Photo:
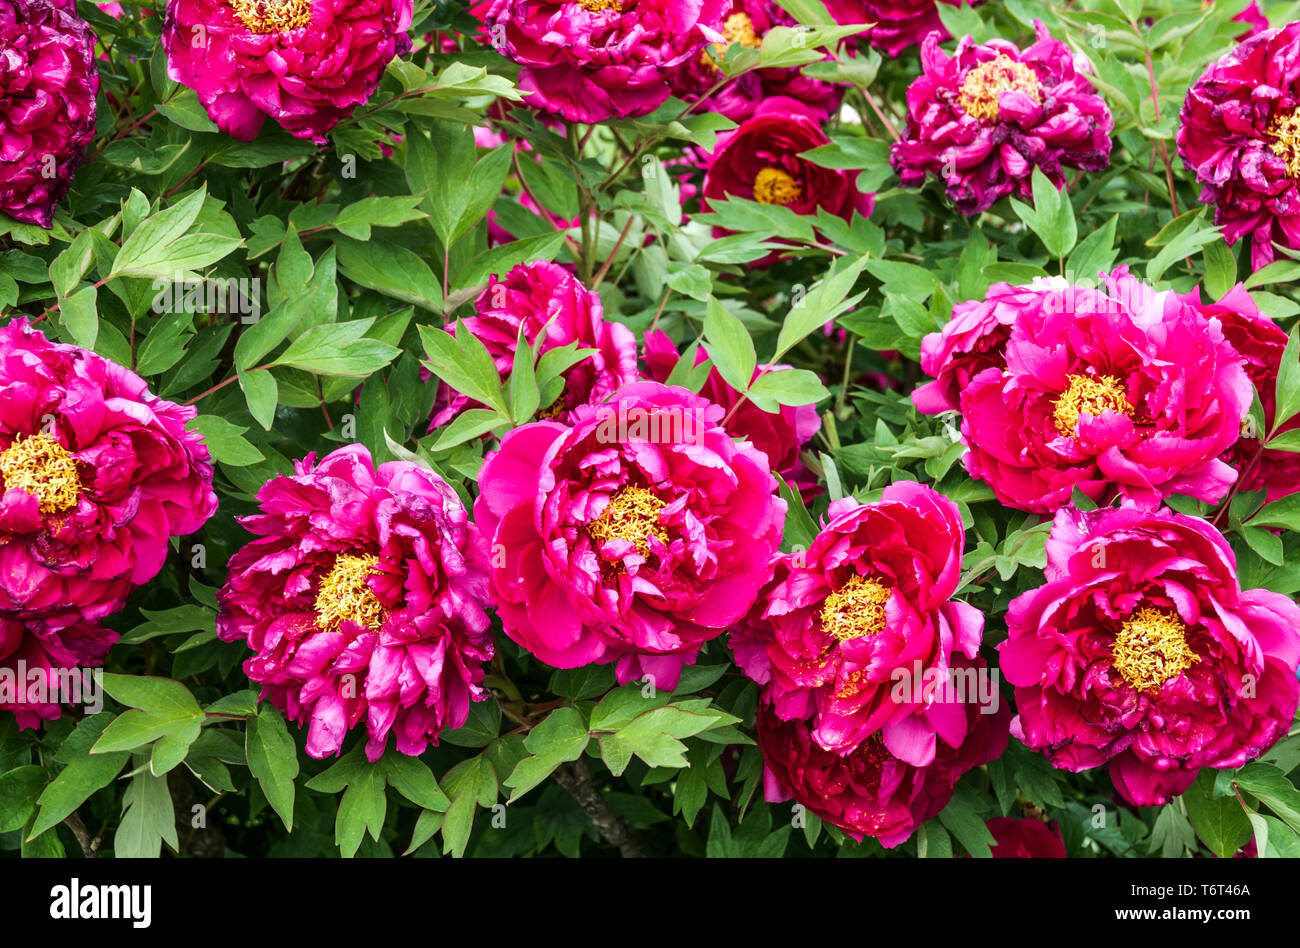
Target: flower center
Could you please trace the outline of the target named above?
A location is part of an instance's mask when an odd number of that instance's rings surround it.
[[[754,201],[765,204],[789,205],[799,198],[802,192],[800,185],[785,171],[770,166],[760,170],[756,176],[753,188]]]
[[[1072,374],[1067,376],[1069,386],[1054,403],[1053,417],[1058,431],[1064,436],[1072,436],[1076,433],[1081,414],[1100,416],[1105,410],[1133,417],[1134,408],[1128,400],[1124,386],[1113,376],[1092,377]]]
[[[228,0],[231,7],[250,33],[267,34],[292,30],[307,25],[311,19],[311,7],[310,0]]]
[[[667,504],[648,489],[632,485],[621,487],[612,497],[608,505],[599,517],[586,525],[587,532],[594,542],[606,543],[616,540],[630,541],[634,543],[639,553],[644,557],[649,555],[648,537],[653,534],[664,544],[668,544],[668,534],[659,521],[659,511]]]
[[[712,44],[712,52],[720,61],[730,43],[737,43],[746,48],[758,48],[761,44],[761,38],[757,34],[751,17],[746,12],[737,12],[728,16],[722,27],[721,32],[727,42]],[[718,65],[707,49],[700,55],[701,63],[717,72]]]
[[[1125,621],[1112,646],[1112,666],[1132,688],[1143,691],[1158,691],[1166,681],[1177,676],[1200,659],[1188,646],[1185,636],[1186,627],[1180,618],[1172,612],[1145,607]]]
[[[25,438],[17,437],[7,450],[0,452],[0,474],[6,489],[20,489],[39,498],[41,512],[47,514],[66,512],[75,509],[81,490],[77,462],[66,449],[50,434],[43,432]]]
[[[1275,139],[1270,146],[1270,150],[1284,161],[1289,177],[1300,178],[1300,108],[1287,113],[1275,115],[1266,131]]]
[[[378,629],[384,621],[384,608],[367,583],[367,577],[377,572],[378,556],[343,554],[337,556],[330,572],[321,580],[315,603],[316,625],[327,631],[336,630],[343,621],[351,621],[366,628]]]
[[[622,0],[579,0],[580,5],[585,9],[593,13],[597,13],[607,9],[611,9],[618,13],[623,12],[623,5]]]
[[[1001,93],[1009,91],[1023,92],[1038,102],[1042,101],[1042,87],[1037,75],[1030,66],[1012,59],[1004,54],[999,54],[995,59],[979,64],[967,73],[960,89],[959,104],[968,114],[977,119],[991,121],[997,119],[999,112],[999,98]]]
[[[876,580],[855,574],[841,588],[827,596],[823,603],[820,617],[823,632],[840,641],[855,639],[880,632],[886,625],[885,605],[891,596],[891,591]]]

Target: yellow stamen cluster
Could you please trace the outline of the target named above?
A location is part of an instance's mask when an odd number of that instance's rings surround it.
[[[753,197],[756,202],[766,204],[789,205],[799,198],[802,192],[801,186],[785,171],[770,166],[760,170],[756,176],[753,188]]]
[[[51,434],[42,432],[25,438],[18,436],[6,451],[0,452],[0,474],[5,490],[18,488],[39,498],[41,512],[47,514],[64,513],[75,509],[81,490],[77,461],[71,455]]]
[[[1124,623],[1112,646],[1112,666],[1130,686],[1140,691],[1157,692],[1168,679],[1176,677],[1200,659],[1188,646],[1185,635],[1186,627],[1180,618],[1173,612],[1144,607]]]
[[[886,621],[885,606],[892,592],[876,580],[855,574],[839,589],[827,596],[823,603],[820,616],[822,631],[841,642],[877,633],[885,627]]]
[[[1300,109],[1289,112],[1275,115],[1269,125],[1267,131],[1275,139],[1270,145],[1270,150],[1284,161],[1289,177],[1300,178]]]
[[[311,20],[311,0],[228,0],[232,9],[250,32],[258,34],[268,34],[287,31],[306,26]]]
[[[1004,54],[999,54],[995,59],[980,64],[969,71],[964,78],[959,95],[959,103],[964,111],[975,118],[988,121],[996,120],[999,114],[999,98],[1001,93],[1009,91],[1023,92],[1038,102],[1042,102],[1042,86],[1034,70],[1026,64],[1013,60]]]
[[[621,0],[579,0],[580,5],[589,12],[596,13],[604,10],[611,9],[619,13],[623,12],[624,8]]]
[[[599,517],[586,525],[586,531],[593,541],[600,543],[621,540],[633,542],[643,558],[649,555],[648,537],[653,534],[664,544],[668,543],[668,534],[659,521],[659,511],[667,504],[648,489],[632,485],[621,487],[612,497],[608,505]]]
[[[761,38],[757,33],[751,18],[746,12],[737,12],[729,15],[722,26],[721,32],[727,42],[711,44],[712,55],[708,49],[702,53],[700,59],[704,65],[716,71],[718,67],[714,57],[720,60],[724,57],[727,47],[734,42],[744,47],[755,49],[761,46]]]
[[[1068,387],[1054,403],[1053,419],[1060,434],[1067,437],[1075,435],[1081,414],[1099,416],[1106,411],[1118,413],[1132,417],[1135,407],[1129,402],[1125,388],[1118,379],[1112,376],[1094,377],[1072,374],[1067,376]]]
[[[375,573],[379,558],[374,555],[338,555],[331,570],[320,582],[315,604],[316,624],[322,629],[329,631],[337,630],[341,622],[347,620],[369,629],[379,629],[385,618],[384,608],[368,584],[367,578]]]

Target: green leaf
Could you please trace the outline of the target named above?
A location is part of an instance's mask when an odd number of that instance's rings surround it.
[[[1118,215],[1112,215],[1105,225],[1091,232],[1081,240],[1069,255],[1066,265],[1067,274],[1071,277],[1072,282],[1087,280],[1096,281],[1100,272],[1108,272],[1112,267],[1118,254],[1115,242]],[[1068,197],[1064,201],[1069,204]]]
[[[116,858],[156,858],[160,856],[162,843],[166,842],[173,850],[179,849],[173,804],[167,785],[167,776],[155,776],[146,770],[141,770],[132,778],[123,798],[123,817],[114,836],[113,851]]]
[[[248,429],[231,423],[223,418],[212,415],[197,415],[187,426],[201,434],[214,460],[224,464],[243,466],[254,464],[264,460],[264,455],[242,436]]]
[[[46,785],[47,775],[43,766],[27,765],[12,769],[0,775],[0,833],[9,833],[23,828],[35,810],[38,799]]]
[[[704,334],[708,344],[709,356],[725,381],[738,392],[744,392],[748,389],[756,367],[757,359],[753,343],[748,331],[738,318],[728,311],[716,298],[708,296],[704,324]]]
[[[1271,809],[1278,817],[1295,831],[1300,833],[1300,794],[1279,769],[1267,764],[1251,763],[1238,772],[1235,783],[1252,794]]]
[[[1204,283],[1207,292],[1212,300],[1220,300],[1237,283],[1237,265],[1234,255],[1221,236],[1218,240],[1207,243],[1201,250],[1205,268]]]
[[[493,697],[486,700],[471,703],[469,715],[464,725],[456,730],[443,732],[440,739],[444,742],[463,747],[484,747],[496,739],[500,731],[501,711],[498,701]]]
[[[248,719],[245,741],[245,751],[249,771],[258,781],[268,801],[281,819],[287,832],[292,832],[295,791],[295,779],[300,771],[295,744],[279,711],[269,705],[264,706],[258,715]]]
[[[613,665],[590,664],[572,669],[561,669],[554,672],[549,682],[549,690],[554,694],[576,700],[590,699],[603,694],[615,687],[615,677]]]
[[[198,736],[206,719],[190,691],[179,682],[169,679],[105,674],[104,690],[130,708],[107,726],[91,750],[91,754],[132,750],[153,742],[150,771],[157,776],[164,775],[184,759],[190,746]]]
[[[1276,384],[1276,406],[1274,423],[1275,428],[1283,424],[1300,411],[1300,326],[1293,328],[1281,358]]]
[[[747,393],[756,406],[768,412],[777,413],[782,405],[799,406],[814,404],[830,395],[816,374],[808,370],[779,368],[765,372],[755,380]]]
[[[374,239],[363,242],[341,237],[336,240],[338,269],[345,277],[362,286],[441,315],[443,307],[443,291],[440,282],[427,263],[412,251],[400,245]]]
[[[981,812],[981,801],[965,788],[959,788],[950,802],[939,814],[939,819],[945,828],[957,839],[970,855],[979,858],[991,858],[990,848],[996,841],[988,830]]]
[[[113,717],[112,713],[105,712],[83,719],[64,741],[58,752],[58,758],[67,764],[41,794],[37,802],[41,809],[28,835],[28,839],[34,839],[62,821],[95,792],[106,786],[119,774],[130,755],[126,752],[90,754],[89,751]]]
[[[427,810],[442,812],[448,808],[450,801],[438,784],[431,770],[420,760],[394,751],[385,754],[380,763],[389,785],[413,803]]]
[[[93,286],[86,286],[66,298],[59,300],[59,319],[72,336],[75,343],[83,348],[93,349],[98,337],[99,323],[97,304],[97,289]]]
[[[275,378],[269,370],[254,370],[240,373],[238,377],[241,388],[244,393],[250,413],[257,422],[266,430],[270,431],[274,421],[278,400],[278,388]]]
[[[1215,779],[1210,772],[1203,771],[1192,786],[1182,796],[1191,824],[1197,835],[1211,851],[1221,858],[1226,858],[1234,854],[1252,837],[1251,823],[1236,796],[1228,796],[1212,799],[1209,793]]]
[[[160,211],[141,223],[123,243],[114,263],[110,278],[122,275],[153,275],[152,264],[165,258],[168,248],[176,244],[196,220],[207,198],[205,185],[164,210]]]
[[[362,241],[371,239],[371,227],[397,227],[407,222],[421,219],[426,215],[416,208],[421,199],[421,195],[405,195],[396,197],[369,197],[343,208],[332,224],[337,230],[351,238]]]

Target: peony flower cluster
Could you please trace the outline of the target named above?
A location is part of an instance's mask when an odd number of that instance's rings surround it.
[[[1300,607],[1283,595],[1263,589],[1240,590],[1233,551],[1217,529],[1205,521],[1166,510],[1147,512],[1130,505],[1085,513],[1067,508],[1057,513],[1047,545],[1046,583],[1011,602],[1007,619],[1010,637],[1000,645],[1002,671],[1016,688],[1013,733],[1060,768],[1078,772],[1109,763],[1112,780],[1121,795],[1133,805],[1159,805],[1190,786],[1200,768],[1238,768],[1261,753],[1289,730],[1300,696],[1296,677],[1300,654]]]
[[[939,175],[958,211],[969,216],[981,213],[1005,196],[1029,197],[1033,168],[1038,168],[1059,188],[1064,187],[1064,168],[1097,171],[1108,166],[1113,119],[1106,104],[1087,77],[1089,67],[1036,21],[1037,41],[1023,50],[1000,38],[976,45],[969,36],[962,40],[951,58],[938,47],[943,35],[931,33],[921,46],[922,73],[907,90],[908,116],[905,136],[891,147],[891,163],[904,186],[920,187],[929,172]]]
[[[1180,116],[1180,126],[1176,138],[1179,153],[1202,187],[1200,200],[1215,207],[1215,220],[1229,244],[1249,238],[1252,264],[1256,270],[1276,258],[1275,243],[1289,249],[1300,248],[1300,90],[1300,21],[1255,33],[1207,69],[1189,89]]]
[[[576,407],[604,400],[622,385],[638,380],[636,340],[631,331],[620,323],[604,320],[601,299],[564,268],[544,260],[515,266],[503,281],[493,276],[475,302],[475,315],[464,319],[465,328],[487,348],[503,381],[511,375],[520,331],[530,346],[544,333],[542,352],[572,344],[595,351],[563,372],[564,389],[552,405],[542,406],[541,416],[567,421]],[[441,427],[469,407],[479,407],[475,401],[441,386],[430,428]]]
[[[408,53],[414,0],[363,0],[357,4],[340,0],[169,0],[162,34],[170,78],[194,89],[213,122],[231,136],[248,142],[256,138],[268,116],[294,136],[323,144],[329,131],[372,96],[392,58]]]
[[[719,635],[745,615],[770,573],[769,562],[781,539],[787,505],[777,496],[767,457],[747,441],[736,442],[720,425],[724,410],[683,388],[645,381],[623,387],[602,405],[578,407],[568,425],[549,421],[531,423],[508,433],[482,466],[474,518],[493,547],[492,596],[507,635],[543,662],[560,668],[614,662],[620,683],[651,675],[659,688],[675,688],[683,665],[693,663],[702,645]]]
[[[53,343],[20,318],[0,329],[0,664],[11,669],[19,660],[51,677],[53,669],[101,665],[116,635],[98,624],[123,607],[130,592],[159,574],[168,553],[169,538],[197,531],[216,510],[212,466],[202,438],[185,426],[198,412],[155,397],[136,374],[78,346]],[[59,716],[56,701],[16,710],[22,727]]]
[[[52,0],[0,0],[0,135],[0,211],[19,221],[50,228],[55,207],[67,192],[85,150],[94,135],[99,78],[94,55],[95,35],[70,3],[57,3]]]
[[[1050,513],[1067,503],[1075,487],[1099,503],[1119,495],[1150,506],[1175,493],[1214,502],[1224,497],[1238,473],[1219,456],[1237,443],[1251,400],[1251,386],[1239,354],[1225,338],[1222,324],[1194,302],[1170,292],[1155,292],[1121,267],[1103,276],[1100,287],[1071,286],[1057,279],[1035,281],[1029,288],[995,284],[981,300],[956,305],[951,323],[923,340],[922,366],[937,382],[917,391],[919,411],[961,410],[966,467],[975,478],[986,482],[1005,505],[1032,512]]]
[[[847,498],[831,504],[826,522],[808,549],[777,556],[774,575],[730,640],[739,666],[762,687],[759,732],[775,800],[791,796],[847,832],[880,837],[886,846],[894,846],[945,805],[960,774],[1000,753],[1006,745],[1008,716],[1000,705],[996,681],[979,655],[984,616],[972,606],[950,600],[960,578],[964,532],[958,506],[931,488],[908,481],[887,486],[878,502],[862,504]]]
[[[380,759],[392,733],[398,752],[419,756],[444,730],[460,727],[468,717],[470,701],[486,698],[483,665],[495,654],[486,611],[488,549],[454,490],[434,472],[402,460],[375,466],[366,448],[356,445],[338,449],[317,462],[315,454],[295,463],[295,474],[270,480],[258,494],[262,511],[240,521],[256,538],[231,558],[228,581],[219,594],[218,636],[225,641],[245,641],[255,654],[243,664],[246,674],[291,721],[309,724],[306,752],[317,759],[338,754],[348,730],[365,721],[367,758]]]
[[[518,83],[528,105],[573,122],[592,123],[649,114],[670,96],[672,77],[713,44],[727,42],[720,30],[730,0],[491,0],[480,14],[491,46],[522,66]]]

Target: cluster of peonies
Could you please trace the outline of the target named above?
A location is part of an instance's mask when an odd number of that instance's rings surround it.
[[[83,348],[51,342],[21,318],[0,329],[0,667],[39,675],[45,682],[33,693],[51,696],[49,701],[2,703],[23,727],[59,717],[56,671],[101,665],[117,634],[100,626],[101,621],[122,608],[130,592],[159,574],[167,555],[169,538],[197,531],[217,509],[212,467],[202,438],[185,426],[198,412],[155,397],[137,375]]]
[[[730,639],[739,666],[762,687],[757,730],[766,766],[766,786],[769,800],[794,799],[815,814],[859,838],[867,834],[895,847],[946,805],[961,774],[1000,755],[1007,745],[1009,715],[999,701],[996,678],[979,654],[984,615],[969,605],[950,600],[959,583],[965,535],[957,505],[931,488],[902,481],[886,488],[879,502],[862,504],[850,499],[835,502],[809,549],[776,556],[773,576]]]
[[[67,192],[84,151],[94,135],[99,78],[94,56],[95,36],[70,2],[51,0],[0,0],[0,211],[19,221],[50,227],[54,208]]]

